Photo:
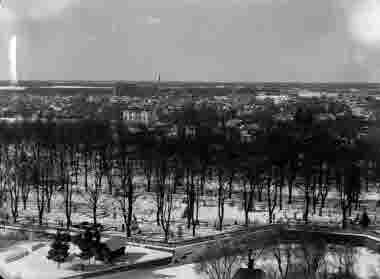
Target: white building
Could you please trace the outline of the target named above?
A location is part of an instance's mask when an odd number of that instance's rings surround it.
[[[156,120],[157,120],[157,117],[155,112],[150,110],[143,109],[139,109],[135,108],[137,109],[129,109],[122,112],[122,119],[127,122],[140,123],[147,125]]]

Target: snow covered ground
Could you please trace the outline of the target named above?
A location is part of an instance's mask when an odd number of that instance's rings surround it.
[[[66,262],[64,263],[58,268],[57,263],[46,258],[47,255],[50,248],[48,243],[44,243],[44,246],[36,250],[32,251],[32,247],[40,242],[28,241],[30,242],[21,242],[6,251],[0,253],[0,275],[6,279],[56,279],[69,276],[79,275],[81,272],[76,269],[82,263],[86,265],[86,271],[90,267],[92,271],[111,267],[103,265],[101,262],[95,262],[91,259],[91,263],[88,267],[88,261],[83,261],[73,255],[80,253],[79,247],[70,244],[70,255]],[[126,249],[126,256],[123,258],[124,262],[118,261],[116,265],[140,263],[149,261],[155,259],[160,259],[170,257],[171,253],[149,249],[143,247],[127,246]],[[7,262],[7,258],[18,254],[20,258],[11,262]]]
[[[151,239],[163,240],[163,234],[162,227],[156,225],[155,219],[156,215],[156,201],[155,194],[145,192],[145,178],[139,175],[134,178],[134,183],[141,186],[137,199],[134,205],[134,213],[137,218],[142,234]],[[200,225],[195,232],[198,237],[217,233],[215,226],[218,218],[216,196],[201,196],[199,215]],[[123,222],[118,202],[110,195],[103,192],[100,203],[98,221],[107,227],[121,231]],[[303,192],[297,187],[293,188],[294,204],[287,205],[287,188],[283,189],[283,210],[276,208],[274,212],[275,222],[283,222],[301,220],[304,208]],[[235,184],[233,198],[226,200],[224,223],[226,231],[235,226],[244,224],[244,213],[242,209],[241,197],[239,193],[239,185]],[[332,223],[341,223],[341,212],[338,202],[338,193],[332,189],[329,193],[326,202],[326,208],[322,209],[323,216],[318,216],[319,210],[318,204],[316,215],[310,208],[310,221]],[[172,239],[177,237],[178,225],[183,227],[183,239],[192,237],[191,230],[187,230],[184,224],[186,220],[182,218],[186,205],[183,194],[177,194],[174,200],[174,207],[172,216],[173,222],[171,229],[173,233]],[[85,195],[75,192],[73,196],[73,208],[72,219],[73,223],[92,222],[92,212]],[[51,203],[52,211],[44,214],[44,223],[48,222],[53,226],[57,225],[60,220],[65,224],[66,218],[64,211],[63,197],[61,193],[55,193]],[[366,208],[372,221],[375,221],[376,207],[376,201],[380,199],[380,194],[373,189],[368,193],[363,193],[360,198],[363,199],[362,206],[358,211],[354,210],[351,218],[354,218]],[[20,214],[19,221],[24,224],[30,224],[32,219],[36,225],[38,221],[37,206],[32,192],[25,211],[20,200]],[[260,224],[268,223],[267,203],[255,201],[255,211],[249,214],[251,223]],[[214,191],[218,186],[216,181],[206,181],[205,190]],[[84,185],[84,176],[79,176],[77,189],[81,188],[80,185]],[[107,181],[103,180],[104,190],[108,188]],[[89,184],[93,183],[90,175]],[[8,212],[10,215],[10,209],[6,208]],[[265,190],[263,196],[265,197]]]
[[[155,223],[156,215],[156,203],[154,193],[144,193],[139,196],[134,205],[134,213],[137,218],[142,234],[149,238],[149,240],[163,240],[163,229]],[[203,197],[200,203],[199,214],[200,225],[196,231],[196,236],[212,235],[218,232],[215,226],[217,223],[217,209],[215,200],[211,197]],[[98,211],[99,212],[98,221],[107,227],[113,228],[121,232],[121,228],[123,223],[121,211],[117,203],[112,197],[107,194],[103,194],[101,205]],[[275,222],[283,222],[301,220],[303,212],[303,203],[299,194],[301,194],[296,192],[295,201],[292,205],[288,205],[284,196],[283,211],[277,207],[274,212]],[[337,193],[332,192],[329,197],[330,199],[327,204],[327,208],[323,209],[323,216],[318,216],[319,210],[318,206],[316,214],[310,209],[310,221],[334,224],[341,222],[341,210],[336,205],[334,197]],[[187,221],[182,218],[187,205],[183,201],[183,195],[176,195],[172,217],[173,223],[171,229],[173,232],[172,239],[177,237],[178,226],[182,226],[183,236],[182,238],[187,239],[192,237],[191,230],[187,230],[185,223]],[[229,230],[236,226],[244,224],[244,214],[241,203],[235,198],[228,201],[225,206],[224,229]],[[79,223],[85,221],[92,222],[91,210],[85,197],[79,194],[74,194],[73,198],[74,204],[72,219],[74,223]],[[64,224],[66,219],[64,211],[63,202],[61,194],[57,193],[52,200],[52,211],[49,213],[45,213],[44,222],[48,221],[50,225],[55,226],[62,220]],[[255,201],[255,211],[249,214],[251,223],[260,224],[267,224],[269,220],[266,202],[259,202]],[[38,216],[37,207],[33,201],[35,197],[31,196],[31,201],[28,203],[27,210],[22,210],[22,204],[20,204],[20,213],[19,222],[26,224],[30,224],[33,218],[36,225],[38,220],[36,216]],[[378,193],[371,193],[364,196],[374,202],[378,199]],[[368,211],[371,219],[374,220],[375,212],[371,207]],[[354,210],[351,218],[355,218],[356,214],[363,212],[363,207],[356,211]]]
[[[127,278],[136,279],[192,279],[208,279],[207,275],[198,273],[195,267],[195,264],[188,264],[184,265],[166,268],[153,269],[135,270],[131,271],[112,274],[97,277],[97,279],[123,279]]]
[[[56,263],[46,259],[48,245],[35,251],[28,248],[32,243],[19,244],[11,250],[0,252],[0,273],[7,272],[6,278],[19,278],[35,279],[54,279],[64,276],[80,274],[71,268],[82,263],[78,258],[71,257],[67,263],[62,264],[59,270]],[[134,205],[134,211],[143,235],[149,240],[163,240],[162,228],[155,223],[156,211],[155,194],[143,192],[137,199]],[[194,264],[180,266],[131,272],[127,274],[133,274],[132,278],[197,278],[203,279],[205,275],[199,274],[194,268]],[[220,232],[215,227],[217,216],[216,197],[204,196],[200,202],[199,215],[200,225],[195,232],[197,236],[213,235]],[[117,202],[109,195],[104,193],[101,201],[102,205],[99,211],[98,221],[107,227],[114,227],[119,230],[118,234],[123,234],[120,230],[123,223],[121,212]],[[285,188],[283,199],[283,209],[281,210],[277,207],[274,213],[276,222],[283,222],[301,220],[303,211],[303,196],[301,191],[294,188],[294,204],[287,205],[287,198]],[[173,223],[171,228],[173,233],[171,240],[188,239],[192,237],[191,230],[187,230],[183,216],[186,207],[183,194],[178,194],[174,200]],[[228,231],[244,223],[244,214],[239,196],[235,193],[232,200],[228,199],[225,206],[224,231]],[[334,224],[341,222],[341,212],[337,204],[337,192],[331,191],[328,196],[327,205],[323,212],[323,216],[319,216],[318,207],[315,215],[310,208],[310,221]],[[136,263],[168,256],[168,253],[141,247],[127,246],[127,252],[126,263]],[[92,222],[91,210],[85,196],[75,193],[73,197],[74,205],[72,219],[75,223],[86,221]],[[58,221],[66,221],[61,193],[57,193],[53,196],[52,205],[52,211],[45,214],[44,221],[48,221],[52,225],[56,225]],[[265,201],[261,202],[255,201],[255,211],[249,214],[251,223],[260,224],[267,224],[269,219]],[[352,218],[358,213],[362,213],[363,208],[367,208],[371,218],[375,215],[375,202],[380,199],[380,194],[375,191],[361,195],[364,206],[357,211],[353,211]],[[25,224],[30,223],[32,217],[36,223],[38,214],[35,199],[32,194],[26,210],[22,210],[22,203],[20,203],[20,221]],[[27,251],[27,255],[13,262],[5,263],[5,259],[13,253],[23,254]],[[183,226],[183,237],[177,236],[178,226]],[[108,275],[103,278],[125,278],[118,274]],[[206,185],[206,189],[215,189],[215,183],[211,182]],[[138,177],[138,184],[144,184],[143,178]],[[363,265],[370,263],[367,255],[367,260],[363,260]],[[71,252],[75,253],[77,248],[72,245]],[[364,251],[360,258],[366,258]],[[362,271],[362,266],[357,268]]]

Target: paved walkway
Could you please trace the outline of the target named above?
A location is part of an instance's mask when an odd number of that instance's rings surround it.
[[[300,224],[273,224],[257,226],[253,225],[247,227],[249,228],[240,226],[235,229],[223,232],[219,232],[213,235],[196,237],[192,239],[187,239],[179,241],[170,241],[167,243],[163,241],[155,240],[151,240],[138,236],[127,238],[125,232],[115,231],[103,231],[102,236],[109,237],[115,236],[124,238],[129,245],[143,246],[149,248],[170,251],[172,251],[179,247],[191,246],[193,244],[198,244],[204,242],[230,237],[235,237],[242,234],[253,233],[267,229],[271,230],[275,227],[280,227],[284,229],[301,229],[311,231],[332,232],[336,233],[358,235],[366,235],[380,241],[380,230],[376,227],[370,227],[369,229],[365,230],[358,228],[352,229],[343,229],[338,226],[329,226],[317,224],[310,224],[306,225]],[[14,224],[8,224],[6,225],[1,225],[0,228],[22,231],[38,233],[52,236],[56,234],[57,229],[66,229],[60,227],[46,226],[42,227],[36,226],[29,226]],[[84,230],[72,227],[69,234],[74,235]]]

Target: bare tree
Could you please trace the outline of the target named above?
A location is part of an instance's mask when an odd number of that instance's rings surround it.
[[[9,164],[7,163],[8,161],[6,154],[7,149],[6,145],[2,145],[0,148],[0,206],[2,206],[5,201],[7,197],[7,188],[9,179],[8,178],[8,168]]]
[[[48,162],[45,161],[45,157],[41,153],[41,147],[37,142],[33,148],[33,155],[32,174],[32,178],[31,180],[35,194],[36,200],[36,204],[38,212],[38,217],[39,225],[41,226],[43,222],[43,216],[46,208],[45,191],[46,182],[48,174]]]
[[[58,180],[56,168],[56,162],[53,161],[49,155],[49,159],[48,164],[45,171],[46,172],[45,177],[44,183],[45,187],[44,187],[46,199],[46,203],[47,211],[49,214],[51,211],[51,204],[52,198],[54,194],[57,190]]]
[[[90,148],[88,143],[85,143],[83,149],[83,154],[82,158],[83,162],[84,178],[85,190],[86,192],[88,188],[88,183],[89,165],[89,157],[90,152],[89,150]]]
[[[219,166],[217,169],[218,191],[218,195],[217,193],[218,199],[218,228],[221,232],[223,228],[224,213],[224,209],[226,196],[227,177],[226,176],[227,174],[223,166]]]
[[[326,267],[326,261],[327,245],[325,241],[321,239],[313,239],[312,241],[305,239],[303,239],[300,244],[301,254],[300,256],[302,260],[301,261],[302,264],[300,266],[301,270],[306,278],[314,279],[318,278],[319,274],[323,273],[323,272]]]
[[[249,214],[252,210],[254,205],[253,202],[255,186],[255,182],[259,179],[258,178],[257,168],[253,168],[250,166],[253,162],[248,162],[247,161],[248,165],[241,166],[240,172],[238,176],[242,189],[242,203],[244,212],[245,224],[247,226],[248,226],[250,222],[249,218]]]
[[[45,183],[46,179],[46,175],[45,170],[41,170],[38,166],[34,166],[33,169],[33,188],[35,192],[36,202],[38,213],[38,217],[39,225],[41,226],[43,222],[43,215],[45,211],[46,206],[45,195],[45,191],[44,187],[47,185]]]
[[[287,279],[290,274],[292,262],[292,250],[290,246],[291,245],[281,245],[279,244],[273,248],[273,255],[277,263],[278,270],[279,276],[282,279]]]
[[[7,188],[8,196],[10,200],[11,211],[13,218],[15,224],[19,215],[19,203],[21,190],[20,187],[16,168],[18,155],[17,150],[19,150],[15,147],[11,155],[7,145],[5,152],[5,159],[4,163],[5,177],[5,184]]]
[[[20,196],[20,188],[18,183],[17,176],[14,170],[10,169],[9,171],[8,169],[8,177],[6,178],[7,190],[9,195],[11,211],[13,218],[13,222],[16,223],[19,215],[19,207],[18,207]]]
[[[66,147],[65,144],[60,144],[59,155],[59,172],[61,188],[63,192],[63,196],[65,209],[66,223],[66,228],[69,229],[72,223],[71,220],[73,201],[72,203],[73,189],[73,184],[71,180],[70,170],[69,165],[67,161]]]
[[[116,198],[119,203],[122,213],[124,223],[126,230],[127,237],[131,237],[131,228],[133,212],[133,205],[137,197],[134,192],[134,185],[133,180],[134,176],[134,172],[131,160],[127,158],[126,146],[121,144],[119,152],[119,157],[117,161],[117,165],[120,183],[115,194]]]
[[[221,243],[220,242],[217,246],[219,256],[217,256],[214,250],[210,249],[205,252],[202,256],[199,263],[196,267],[196,271],[199,273],[203,273],[210,279],[232,279],[235,272],[240,267],[241,263],[241,256],[232,254],[229,248]]]
[[[30,164],[31,164],[30,159],[25,151],[25,144],[22,144],[21,147],[20,158],[19,162],[17,166],[18,172],[18,176],[20,181],[21,193],[21,197],[23,204],[23,209],[26,210],[27,203],[30,193],[32,189],[30,186],[31,171]]]
[[[169,157],[163,158],[158,161],[160,161],[157,174],[158,178],[156,186],[156,198],[158,206],[159,223],[162,228],[164,232],[164,236],[166,243],[169,239],[170,233],[170,228],[172,217],[173,204],[174,186],[174,178],[175,172],[171,172],[170,167]]]
[[[270,225],[273,221],[274,214],[273,214],[275,209],[277,205],[277,200],[278,190],[277,185],[273,184],[272,182],[273,176],[272,178],[273,172],[273,166],[270,166],[270,170],[268,171],[266,179],[267,199],[268,216]]]
[[[104,175],[106,177],[108,186],[108,193],[112,195],[114,183],[113,172],[114,168],[113,151],[113,145],[111,141],[111,144],[106,144],[103,148],[102,146],[100,154],[102,163],[101,161]]]
[[[101,155],[96,151],[92,160],[92,167],[93,181],[88,186],[87,191],[83,193],[84,198],[86,199],[90,208],[92,212],[93,224],[96,225],[97,223],[97,219],[99,212],[98,213],[99,208],[103,207],[103,199],[102,201],[103,188],[102,184],[104,175],[104,170]]]
[[[173,204],[174,186],[173,183],[169,183],[166,188],[164,192],[164,195],[161,200],[162,206],[161,205],[162,211],[160,221],[161,226],[164,231],[165,237],[165,241],[166,243],[169,239],[170,229],[171,220],[172,216]]]
[[[154,172],[154,149],[148,138],[144,138],[143,141],[141,151],[141,155],[143,162],[143,172],[146,180],[147,186],[147,192],[151,191],[152,180]]]
[[[349,242],[344,245],[337,245],[332,247],[331,254],[333,260],[331,262],[332,267],[335,272],[335,278],[356,278],[354,269],[356,261],[357,261],[356,250],[353,244]]]

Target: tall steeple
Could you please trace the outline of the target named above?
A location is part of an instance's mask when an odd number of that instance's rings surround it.
[[[156,82],[155,86],[156,90],[155,90],[158,94],[160,91],[160,73],[159,71],[156,77],[156,81],[155,84]]]

